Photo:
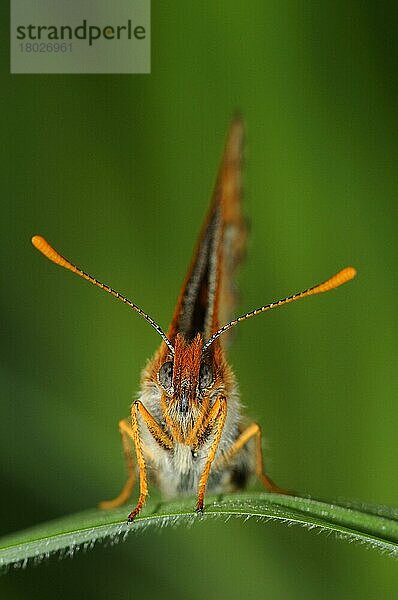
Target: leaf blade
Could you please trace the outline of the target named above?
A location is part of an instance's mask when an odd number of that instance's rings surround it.
[[[287,496],[263,493],[252,493],[209,498],[203,518],[192,513],[192,500],[188,499],[176,502],[148,504],[146,510],[131,524],[126,523],[126,508],[109,511],[92,510],[55,520],[0,539],[0,567],[15,566],[26,566],[30,561],[38,562],[54,553],[59,553],[63,556],[72,556],[79,549],[91,549],[97,542],[105,540],[113,544],[144,528],[179,525],[197,523],[210,518],[220,518],[226,520],[230,518],[256,519],[260,521],[270,520],[299,525],[312,529],[332,532],[349,540],[367,544],[390,554],[398,556],[398,510],[393,508],[342,501],[328,502],[296,496]]]

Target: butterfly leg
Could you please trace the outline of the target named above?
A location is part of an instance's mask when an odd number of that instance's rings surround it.
[[[174,447],[172,441],[153,417],[139,400],[133,403],[131,410],[131,428],[139,470],[139,484],[140,482],[139,498],[136,506],[132,512],[128,515],[128,521],[132,522],[139,513],[144,505],[148,494],[148,484],[146,463],[142,447],[139,426],[139,422],[138,415],[140,415],[151,434],[158,443],[164,448],[171,450]]]
[[[219,444],[225,422],[227,411],[227,405],[226,398],[220,394],[217,398],[209,414],[209,417],[207,423],[207,428],[212,429],[215,427],[215,432],[214,437],[207,459],[206,463],[199,482],[197,505],[197,512],[203,512],[204,498],[211,467]]]
[[[127,502],[132,493],[136,478],[134,468],[134,464],[131,447],[129,439],[133,439],[132,429],[126,418],[123,420],[119,421],[119,431],[121,435],[123,449],[128,471],[128,478],[119,495],[112,500],[107,501],[103,501],[99,504],[99,508],[108,510],[109,509],[117,508]]]
[[[251,439],[255,438],[255,461],[256,475],[269,492],[283,494],[290,494],[290,492],[277,486],[265,472],[263,458],[261,440],[262,433],[260,426],[254,422],[243,431],[223,457],[217,463],[217,467],[221,464],[227,464]]]

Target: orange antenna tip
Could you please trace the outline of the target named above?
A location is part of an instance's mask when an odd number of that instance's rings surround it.
[[[76,267],[59,254],[41,235],[36,235],[32,237],[32,244],[45,256],[54,263],[59,265],[70,270],[75,271]]]
[[[41,251],[41,248],[47,243],[45,239],[41,236],[40,235],[36,235],[32,237],[31,241],[34,246],[39,250]]]
[[[355,268],[350,266],[343,269],[330,278],[326,281],[312,288],[308,295],[325,292],[329,291],[338,287],[351,280],[356,276],[357,272]]]
[[[32,237],[32,243],[36,248],[42,252],[44,252],[46,248],[51,248],[50,244],[49,244],[45,238],[40,235],[36,235]]]

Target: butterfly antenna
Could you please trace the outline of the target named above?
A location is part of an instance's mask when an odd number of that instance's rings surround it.
[[[336,288],[352,279],[356,276],[356,269],[352,267],[346,267],[330,278],[325,281],[306,290],[292,295],[286,298],[259,308],[240,316],[226,324],[214,333],[205,343],[203,347],[203,352],[208,349],[215,340],[221,335],[242,321],[267,311],[309,296],[329,291]]]
[[[78,267],[73,264],[61,255],[41,236],[36,235],[32,239],[32,243],[43,255],[56,264],[69,270],[119,299],[137,312],[156,330],[168,347],[171,353],[174,355],[174,349],[172,344],[158,324],[147,314],[135,304],[115,290],[91,276]]]

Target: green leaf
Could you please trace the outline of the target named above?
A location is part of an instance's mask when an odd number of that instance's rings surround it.
[[[201,517],[193,512],[193,499],[166,503],[149,503],[139,517],[131,525],[126,522],[127,508],[110,511],[91,510],[46,523],[24,531],[10,535],[0,539],[0,567],[23,567],[32,562],[38,562],[54,553],[58,553],[62,556],[73,556],[78,549],[92,549],[97,542],[106,541],[113,543],[123,540],[129,535],[144,528],[183,525],[202,522],[211,518],[220,518],[226,521],[230,518],[256,519],[259,523],[275,520],[288,524],[298,524],[311,529],[335,533],[348,540],[363,543],[393,555],[398,554],[398,510],[386,507],[346,502],[325,502],[302,497],[260,493],[213,497],[208,498],[205,511]]]

